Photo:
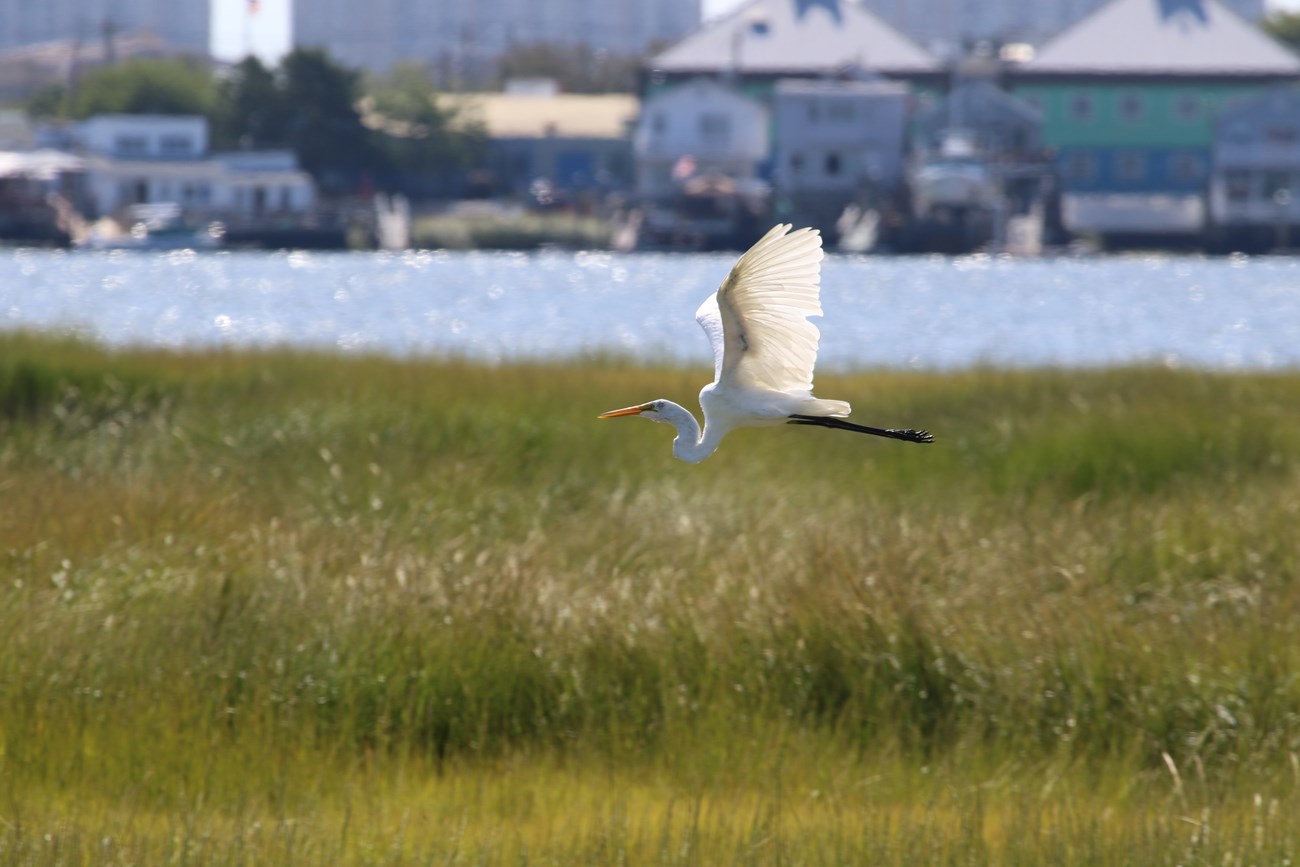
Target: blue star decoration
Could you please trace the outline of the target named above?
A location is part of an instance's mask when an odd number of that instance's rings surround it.
[[[843,24],[842,11],[840,7],[840,0],[794,0],[796,8],[797,20],[802,20],[805,14],[811,9],[817,7],[824,8],[838,26]],[[1199,2],[1199,0],[1187,0],[1187,2]],[[1162,2],[1168,2],[1168,0],[1162,0]]]
[[[1162,20],[1167,20],[1181,12],[1185,12],[1193,16],[1203,24],[1208,24],[1208,16],[1202,0],[1158,0]]]

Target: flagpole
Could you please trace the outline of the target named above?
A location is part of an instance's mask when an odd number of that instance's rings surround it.
[[[253,55],[252,40],[252,25],[253,17],[257,14],[259,7],[259,0],[245,0],[244,6],[243,25],[244,23],[243,32],[244,46],[243,57],[246,58]]]

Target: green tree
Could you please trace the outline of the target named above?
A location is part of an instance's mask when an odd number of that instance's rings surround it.
[[[1262,26],[1264,30],[1293,51],[1300,51],[1300,13],[1274,12],[1263,21]]]
[[[363,103],[365,124],[376,133],[376,144],[390,168],[403,173],[435,174],[468,166],[482,153],[484,138],[482,126],[463,117],[459,111],[440,105],[437,92],[427,72],[417,63],[398,64],[387,76],[370,80]]]
[[[353,188],[362,174],[373,168],[375,156],[368,131],[363,125],[356,104],[359,94],[360,73],[335,62],[323,50],[298,48],[285,57],[280,69],[289,119],[287,137],[304,169],[312,173],[327,191],[340,192]]]
[[[94,69],[80,78],[73,87],[70,102],[70,112],[73,117],[83,118],[98,114],[116,113],[137,114],[208,114],[216,102],[216,87],[210,71],[200,63],[190,60],[142,58]]]
[[[26,113],[32,118],[66,117],[70,109],[70,102],[68,88],[61,82],[55,82],[42,87],[30,96],[25,105]]]
[[[289,106],[284,88],[273,70],[266,68],[256,57],[250,56],[236,65],[218,87],[217,103],[212,116],[212,133],[214,144],[219,147],[275,148],[288,146],[289,140]]]

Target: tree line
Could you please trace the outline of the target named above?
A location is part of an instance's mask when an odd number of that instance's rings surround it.
[[[108,113],[147,114],[197,114],[208,118],[213,149],[290,149],[326,193],[343,194],[365,187],[433,194],[455,183],[481,156],[486,133],[473,118],[439,104],[432,80],[418,64],[400,65],[387,75],[372,77],[338,63],[321,49],[299,48],[286,55],[277,67],[268,67],[251,55],[234,66],[215,72],[205,63],[192,59],[135,59],[85,72],[72,85],[56,84],[36,93],[26,106],[33,117],[77,119]]]

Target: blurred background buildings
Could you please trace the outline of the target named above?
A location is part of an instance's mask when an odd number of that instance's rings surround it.
[[[400,194],[429,209],[464,200],[595,216],[635,229],[636,244],[672,246],[739,246],[773,218],[817,224],[850,249],[1031,251],[1072,242],[1237,248],[1287,245],[1300,220],[1300,17],[1277,16],[1259,0],[715,0],[461,0],[0,0],[0,150],[23,155],[2,161],[11,202],[63,195],[58,211],[96,219],[159,203],[237,225],[310,222],[320,208]],[[188,115],[188,142],[182,149],[174,115]]]

